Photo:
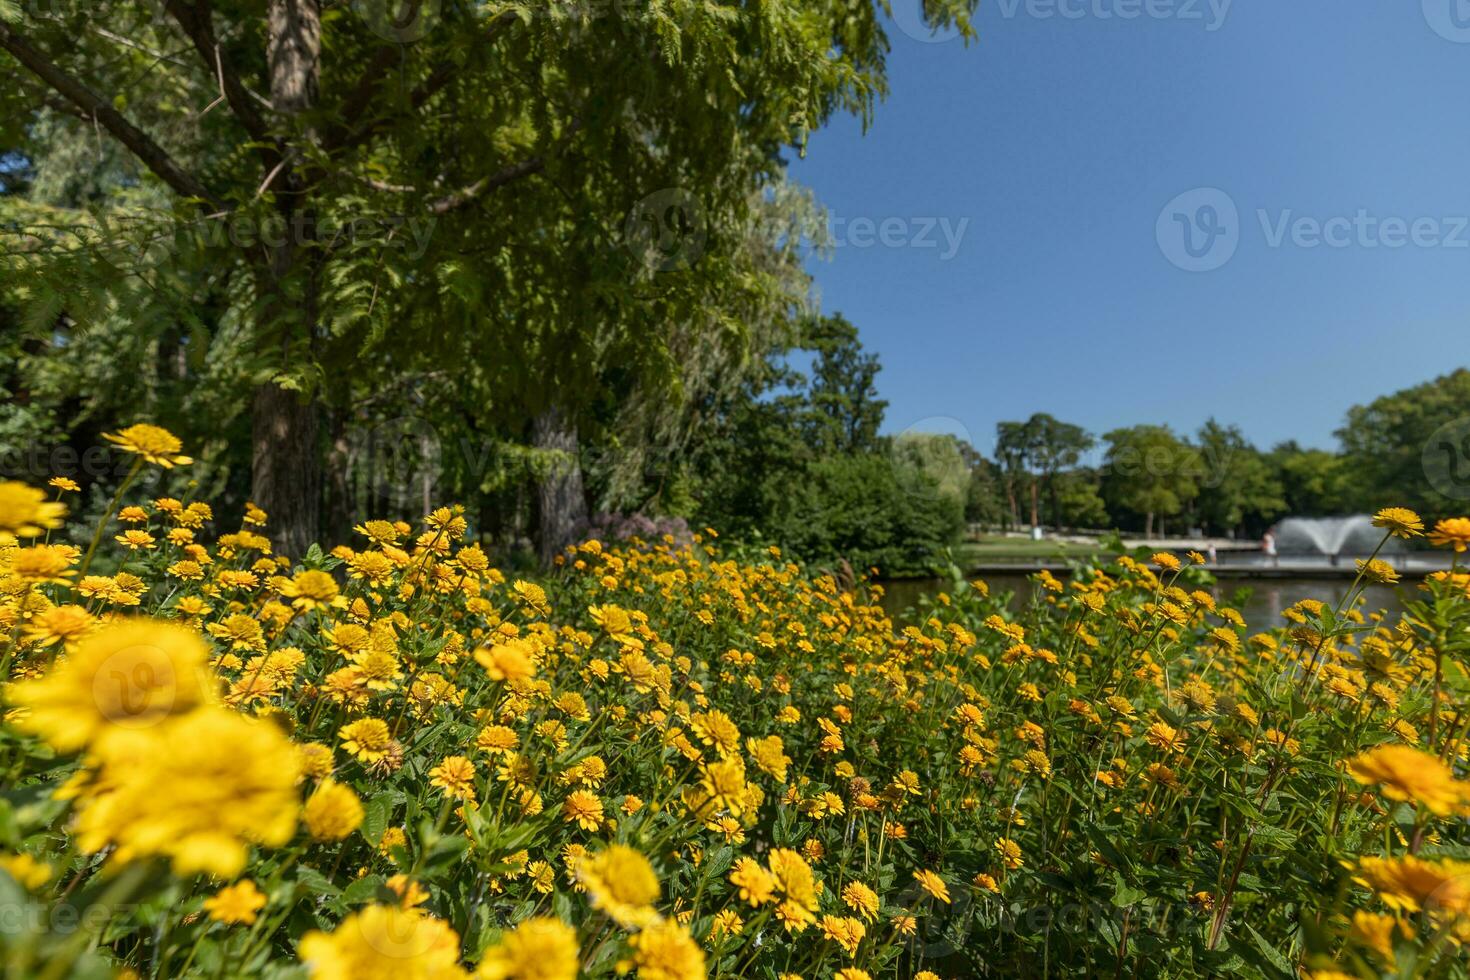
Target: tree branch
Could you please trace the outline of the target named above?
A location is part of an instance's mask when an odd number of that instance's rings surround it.
[[[538,155],[516,164],[511,165],[495,173],[482,178],[429,204],[428,209],[431,213],[438,215],[446,214],[469,204],[486,193],[526,176],[539,172],[545,168],[545,158]]]
[[[165,0],[164,6],[178,23],[194,46],[209,73],[217,76],[224,96],[233,113],[252,140],[262,144],[270,143],[270,136],[266,123],[254,101],[220,46],[214,31],[209,0],[198,0],[192,5],[179,0]]]
[[[42,81],[73,104],[88,118],[102,125],[170,188],[184,197],[202,200],[217,208],[223,207],[218,198],[195,177],[180,167],[164,149],[87,86],[61,69],[8,23],[0,20],[0,48],[8,52]]]

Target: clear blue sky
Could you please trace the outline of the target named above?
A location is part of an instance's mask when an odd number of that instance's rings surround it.
[[[832,259],[811,261],[825,311],[847,314],[883,361],[879,390],[890,401],[887,428],[963,431],[988,452],[996,421],[1047,411],[1097,432],[1145,421],[1192,433],[1210,415],[1238,425],[1262,448],[1288,438],[1328,448],[1347,408],[1470,362],[1470,2],[1461,21],[1450,19],[1451,0],[1237,0],[1219,17],[1221,0],[1152,0],[1113,0],[1059,0],[1075,17],[1062,17],[1054,0],[982,0],[976,42],[922,42],[892,28],[891,91],[866,135],[852,118],[840,118],[815,135],[793,172],[842,223]],[[1197,187],[1222,190],[1240,217],[1200,212],[1220,196],[1186,198],[1159,219],[1173,198]],[[1283,221],[1341,219],[1327,230],[1341,246],[1316,243],[1309,224],[1279,233]],[[1185,221],[1208,272],[1183,271]],[[1136,20],[1099,15],[1139,10]],[[1226,233],[1204,239],[1206,223]]]

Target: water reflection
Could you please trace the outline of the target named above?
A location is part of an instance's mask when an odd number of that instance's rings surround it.
[[[1235,606],[1252,628],[1263,629],[1283,625],[1282,611],[1303,598],[1315,599],[1332,606],[1342,599],[1352,582],[1347,578],[1231,578],[1221,580],[1209,589],[1218,603]],[[933,595],[950,587],[945,579],[893,581],[884,584],[886,592],[882,605],[890,616],[907,621],[903,614],[922,597]],[[1029,601],[1034,585],[1026,575],[1007,573],[982,576],[995,594],[1004,591],[1014,592],[1013,608],[1019,608]],[[1384,586],[1370,586],[1366,589],[1367,611],[1386,609],[1392,614],[1401,611],[1402,605],[1395,590]],[[1410,582],[1407,587],[1413,589],[1416,585]]]

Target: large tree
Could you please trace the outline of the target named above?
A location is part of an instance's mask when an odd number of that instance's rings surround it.
[[[1378,398],[1366,405],[1352,407],[1337,434],[1341,444],[1353,507],[1370,511],[1391,502],[1412,507],[1435,519],[1461,513],[1470,494],[1470,371],[1462,368],[1433,380]]]
[[[1107,448],[1104,464],[1103,495],[1115,520],[1126,514],[1143,517],[1145,536],[1153,536],[1156,519],[1164,519],[1181,514],[1197,495],[1203,466],[1198,452],[1164,425],[1139,425],[1114,430],[1103,435]]]
[[[1196,442],[1202,465],[1196,511],[1205,529],[1234,535],[1244,533],[1248,524],[1258,531],[1285,512],[1286,504],[1277,474],[1267,458],[1248,441],[1237,426],[1223,426],[1211,418],[1198,431]]]
[[[1007,489],[1014,514],[1018,487],[1023,486],[1030,492],[1030,523],[1036,527],[1040,522],[1040,501],[1044,496],[1051,505],[1053,523],[1060,525],[1062,520],[1059,486],[1060,475],[1078,465],[1083,455],[1095,445],[1095,439],[1080,426],[1064,422],[1047,413],[1036,413],[1024,422],[1000,422],[997,426],[997,458],[1006,477]]]
[[[575,430],[595,397],[594,382],[611,362],[646,379],[677,379],[680,352],[670,345],[683,324],[762,285],[742,263],[726,261],[755,192],[782,172],[782,152],[839,110],[867,116],[884,89],[883,3],[816,0],[588,4],[571,0],[513,3],[342,4],[312,0],[107,0],[87,4],[63,0],[37,15],[0,2],[0,67],[13,82],[0,91],[0,148],[38,159],[57,141],[90,148],[124,174],[104,198],[90,244],[169,243],[152,291],[206,286],[224,307],[214,319],[185,313],[157,321],[125,308],[117,314],[140,334],[191,334],[195,351],[215,341],[199,331],[228,321],[249,387],[251,493],[273,516],[274,532],[287,552],[299,553],[318,531],[326,446],[340,444],[362,384],[388,385],[411,370],[453,377],[507,434],[519,425],[555,448],[575,447]],[[28,251],[36,281],[71,299],[56,310],[69,327],[87,328],[65,311],[160,262],[93,263],[94,279],[78,278],[76,234],[70,231]],[[968,33],[973,0],[924,0],[925,18]],[[429,384],[409,399],[444,398]]]

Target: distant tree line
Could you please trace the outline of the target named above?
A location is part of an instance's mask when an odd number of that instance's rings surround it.
[[[1177,433],[1167,425],[1145,424],[1111,430],[1098,436],[1041,412],[1022,422],[1002,422],[997,425],[995,459],[974,462],[965,509],[966,520],[1002,527],[1113,528],[1159,534],[1197,529],[1214,536],[1255,537],[1286,515],[1331,516],[1372,510],[1388,504],[1406,505],[1434,518],[1463,513],[1470,498],[1470,371],[1463,369],[1350,409],[1337,435],[1337,450],[1306,448],[1291,440],[1264,450],[1251,443],[1238,427],[1210,419],[1192,436]]]

